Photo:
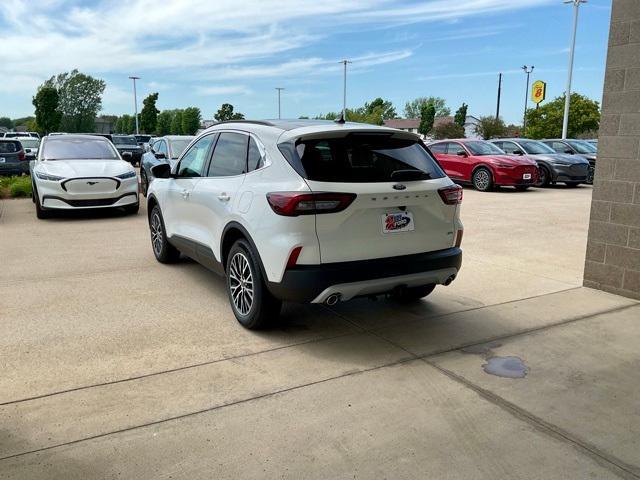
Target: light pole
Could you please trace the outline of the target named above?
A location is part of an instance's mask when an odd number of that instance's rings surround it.
[[[285,89],[286,88],[280,87],[276,87],[275,89],[277,90],[278,94],[278,119],[281,119],[281,91]]]
[[[586,3],[586,0],[565,0],[564,4],[573,4],[574,9],[573,22],[573,27],[570,51],[569,58],[569,62],[567,82],[565,93],[566,96],[563,120],[562,139],[566,139],[568,131],[568,125],[570,105],[570,101],[573,67],[576,38],[578,19],[579,9],[580,3]]]
[[[341,63],[342,63],[344,67],[343,74],[343,101],[342,118],[345,122],[346,120],[346,106],[347,72],[347,64],[352,63],[352,62],[346,59],[345,59],[340,62]]]
[[[522,68],[527,75],[525,95],[524,111],[523,122],[523,131],[522,133],[524,137],[526,134],[526,118],[528,101],[529,89],[529,83],[530,75],[534,69],[534,66],[528,67],[525,64]]]
[[[500,109],[501,93],[502,77],[502,73],[499,73],[498,84],[497,99],[496,116],[496,120],[500,119],[499,118]]]
[[[137,108],[137,97],[136,84],[136,80],[140,79],[140,77],[134,76],[128,76],[130,77],[128,78],[133,80],[134,100],[135,118],[135,122],[136,134],[139,134],[138,113]]]

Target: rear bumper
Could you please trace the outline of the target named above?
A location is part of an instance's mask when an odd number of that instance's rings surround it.
[[[369,260],[311,265],[299,265],[286,271],[280,283],[269,282],[268,287],[271,293],[278,298],[287,301],[303,303],[313,302],[318,303],[323,302],[330,294],[340,293],[344,301],[358,296],[385,293],[399,286],[417,286],[431,283],[442,284],[458,273],[462,262],[462,252],[458,247],[438,251],[418,254]]]
[[[0,163],[0,175],[10,175],[29,174],[29,162],[24,161],[17,163]]]

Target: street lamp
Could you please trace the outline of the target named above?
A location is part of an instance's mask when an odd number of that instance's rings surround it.
[[[281,119],[281,91],[285,89],[286,88],[281,87],[277,87],[275,88],[278,92],[278,119]]]
[[[564,0],[564,4],[573,4],[574,9],[573,22],[573,27],[570,51],[569,60],[569,64],[567,82],[564,114],[563,119],[562,139],[566,139],[568,131],[568,121],[570,106],[570,101],[572,77],[574,58],[577,28],[579,8],[580,4],[587,3],[587,0]]]
[[[134,76],[128,76],[130,77],[128,78],[133,80],[134,100],[135,118],[135,122],[136,134],[139,134],[138,116],[137,105],[137,97],[136,84],[136,80],[140,79],[140,77]]]
[[[529,89],[529,83],[530,75],[535,67],[532,65],[530,68],[525,65],[522,68],[527,75],[525,95],[524,111],[523,126],[523,131],[522,133],[524,137],[526,134],[526,118],[528,101]]]
[[[346,121],[346,102],[347,68],[347,64],[352,63],[352,62],[346,59],[343,60],[338,63],[342,63],[344,67],[343,80],[343,102],[342,117],[343,121]]]

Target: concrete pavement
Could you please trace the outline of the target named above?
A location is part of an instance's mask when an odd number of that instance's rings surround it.
[[[4,373],[0,378],[0,478],[640,478],[638,388],[640,355],[634,347],[640,339],[640,303],[580,287],[591,188],[574,190],[556,188],[519,193],[504,191],[487,194],[464,190],[465,255],[462,274],[451,287],[437,289],[429,300],[404,308],[387,301],[359,300],[334,307],[288,305],[280,325],[269,332],[248,332],[237,325],[229,309],[221,280],[189,260],[170,267],[156,263],[150,250],[144,209],[135,218],[118,214],[76,215],[38,222],[30,201],[5,201],[0,222],[0,340]],[[530,372],[522,379],[493,377],[482,369],[490,356],[521,357]]]

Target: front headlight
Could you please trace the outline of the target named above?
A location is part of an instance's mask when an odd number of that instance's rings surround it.
[[[124,179],[132,178],[136,176],[136,172],[134,171],[130,171],[116,176],[117,178]]]
[[[554,167],[555,166],[562,167],[569,167],[572,165],[569,163],[557,162],[553,162]]]
[[[515,166],[515,165],[503,163],[497,163],[496,166],[502,168],[514,168]]]
[[[35,171],[35,174],[39,179],[43,180],[52,181],[58,181],[63,180],[64,177],[57,176]]]

